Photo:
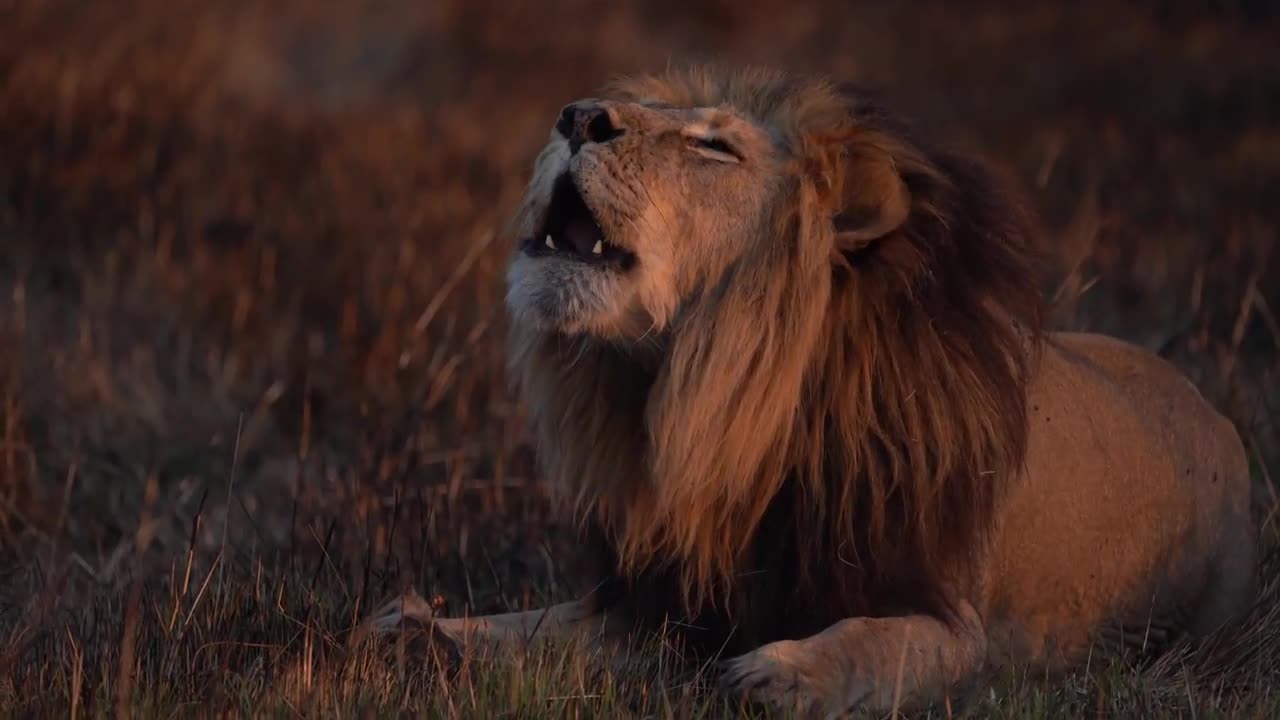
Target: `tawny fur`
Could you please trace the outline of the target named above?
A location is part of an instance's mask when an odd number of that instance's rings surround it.
[[[537,612],[441,623],[447,632],[518,638],[540,622],[550,632],[622,632],[675,618],[693,643],[738,654],[725,668],[729,690],[822,715],[888,704],[900,678],[907,704],[929,703],[991,662],[1070,666],[1113,626],[1143,622],[1167,635],[1207,632],[1238,615],[1252,599],[1254,554],[1247,465],[1238,435],[1175,370],[1145,351],[1095,336],[1042,334],[1032,257],[1033,219],[989,169],[926,144],[860,91],[759,69],[728,73],[695,68],[621,82],[580,107],[606,116],[614,131],[578,146],[553,131],[513,227],[522,239],[540,231],[557,178],[569,172],[610,243],[633,254],[636,265],[621,273],[516,252],[509,276],[510,366],[532,422],[543,467],[603,554],[605,584],[586,600]],[[717,165],[687,143],[711,134],[730,143],[739,159]],[[388,606],[376,625],[416,613],[406,606]]]

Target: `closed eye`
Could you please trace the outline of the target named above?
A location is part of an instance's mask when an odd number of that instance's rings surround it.
[[[691,148],[703,156],[716,161],[735,163],[742,160],[741,154],[731,145],[724,140],[718,137],[689,136],[688,140]]]

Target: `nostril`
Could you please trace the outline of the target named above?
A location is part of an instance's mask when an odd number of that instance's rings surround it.
[[[615,125],[609,113],[603,109],[595,109],[585,124],[584,139],[589,142],[600,143],[605,143],[622,134],[622,130]]]
[[[614,113],[607,107],[593,106],[582,103],[574,103],[563,108],[555,125],[556,132],[568,140],[571,152],[575,153],[586,143],[607,143],[625,132],[616,122]]]
[[[578,111],[574,105],[568,105],[563,108],[555,125],[555,128],[558,133],[567,139],[572,136],[576,123],[576,119]]]

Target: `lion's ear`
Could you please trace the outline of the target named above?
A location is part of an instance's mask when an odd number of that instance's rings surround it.
[[[896,230],[905,223],[911,212],[911,194],[897,167],[891,150],[876,142],[859,139],[847,146],[839,161],[840,167],[837,171],[841,181],[832,202],[835,210],[833,221],[836,247],[843,251],[854,251]]]

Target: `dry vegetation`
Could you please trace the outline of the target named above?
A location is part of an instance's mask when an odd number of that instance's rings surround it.
[[[1003,161],[1026,182],[1043,211],[1055,265],[1043,279],[1060,327],[1096,328],[1134,339],[1174,359],[1240,426],[1256,461],[1257,504],[1268,548],[1277,546],[1277,318],[1280,290],[1274,251],[1280,181],[1280,9],[1264,0],[1047,3],[755,3],[677,0],[607,4],[576,0],[324,1],[18,0],[0,5],[0,709],[17,716],[220,714],[550,716],[713,716],[733,712],[660,649],[646,667],[614,676],[559,648],[501,672],[471,658],[452,668],[391,647],[344,651],[345,633],[370,606],[408,583],[441,596],[450,612],[485,612],[567,596],[579,582],[562,517],[549,511],[501,371],[503,224],[558,107],[615,73],[705,57],[820,70],[881,85],[928,128]],[[1060,683],[1013,675],[954,711],[978,717],[1275,716],[1280,707],[1280,620],[1274,616],[1280,565],[1267,559],[1268,592],[1247,629],[1151,664],[1105,657]]]

